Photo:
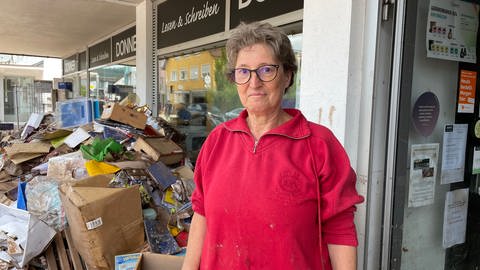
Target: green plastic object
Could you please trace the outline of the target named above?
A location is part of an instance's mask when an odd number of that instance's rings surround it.
[[[106,155],[110,153],[121,153],[123,150],[123,146],[112,138],[108,138],[104,140],[103,139],[95,138],[92,144],[88,145],[81,145],[80,149],[84,158],[86,159],[99,161],[103,161]]]

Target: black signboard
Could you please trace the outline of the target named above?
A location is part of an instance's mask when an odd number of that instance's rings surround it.
[[[157,49],[207,36],[217,33],[224,32],[225,28],[225,0],[169,0],[162,3],[157,6],[157,31],[158,35],[157,45]]]
[[[109,38],[93,46],[88,48],[89,56],[89,66],[90,68],[110,63],[111,61],[111,39]]]
[[[112,61],[115,61],[127,58],[136,55],[136,27],[134,26],[112,37],[112,49],[111,47],[112,55]]]
[[[263,20],[284,14],[301,9],[303,9],[304,1],[302,0],[232,0],[230,8],[230,29],[232,29],[239,25],[240,21],[249,22],[254,21]]]
[[[80,53],[79,52],[78,57],[79,69],[80,71],[85,70],[88,68],[87,63],[87,56],[86,51],[84,51]]]
[[[64,75],[72,73],[78,71],[77,59],[77,55],[75,54],[73,55],[68,57],[64,59],[63,60],[63,73]]]

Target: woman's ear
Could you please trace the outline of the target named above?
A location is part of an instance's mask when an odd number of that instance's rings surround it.
[[[293,73],[292,71],[288,71],[288,73],[287,71],[285,75],[284,88],[286,89],[290,86],[291,78],[292,80]]]

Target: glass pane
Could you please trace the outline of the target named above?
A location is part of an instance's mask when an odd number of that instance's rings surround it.
[[[89,86],[88,82],[87,73],[86,72],[81,74],[80,75],[80,96],[84,97],[88,97],[88,92]]]
[[[112,65],[114,66],[103,67],[90,71],[90,83],[89,87],[90,91],[90,97],[96,98],[101,100],[110,101],[119,101],[125,98],[128,94],[133,92],[136,84],[136,69],[134,66],[118,65]]]
[[[185,135],[184,141],[180,142],[193,164],[194,164],[201,146],[211,130],[220,123],[237,117],[243,108],[237,94],[236,86],[229,81],[225,75],[227,60],[224,47],[159,60],[159,76],[160,80],[159,87],[161,105],[159,109],[159,116],[167,121],[179,131]],[[286,107],[296,107],[300,86],[300,76],[296,76],[294,83],[285,96],[282,105]],[[298,62],[300,75],[302,38],[302,34],[290,35]]]
[[[4,104],[5,122],[16,122],[20,124],[29,120],[30,114],[34,112],[35,103],[35,99],[34,82],[33,78],[23,77],[5,77],[4,98]]]
[[[471,188],[468,195],[468,214],[463,216],[458,212],[445,223],[445,214],[461,205],[467,205],[465,200],[456,204],[446,205],[447,194],[451,191],[467,188],[476,182],[476,176],[472,175],[473,149],[480,144],[472,129],[478,119],[478,97],[475,101],[475,113],[458,113],[457,100],[461,69],[479,71],[480,65],[468,63],[450,54],[458,42],[466,44],[465,40],[451,41],[447,30],[440,34],[435,28],[447,29],[453,27],[459,30],[465,22],[462,15],[467,9],[478,15],[478,6],[463,1],[423,0],[406,2],[406,12],[401,81],[399,121],[396,150],[395,177],[390,269],[476,269],[480,267],[480,251],[478,227],[480,209],[471,203],[478,199],[478,190]],[[453,142],[445,139],[453,124],[467,124],[466,138]],[[445,172],[454,163],[458,173],[454,184],[446,181]],[[444,240],[458,236],[459,242],[449,245]],[[436,42],[441,42],[442,50],[436,50]],[[448,151],[454,149],[459,150],[458,156]],[[457,230],[448,229],[453,224],[458,225]],[[477,33],[469,32],[470,37],[477,37]],[[466,141],[466,152],[461,146]],[[460,18],[454,18],[458,12]],[[465,236],[465,242],[459,239]],[[474,19],[478,24],[478,16]],[[461,231],[466,228],[467,233]]]

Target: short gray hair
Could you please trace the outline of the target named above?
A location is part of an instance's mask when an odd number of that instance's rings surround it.
[[[239,51],[244,48],[260,43],[266,44],[268,46],[273,50],[274,55],[281,63],[286,72],[291,71],[292,75],[289,85],[285,91],[293,84],[294,78],[298,68],[295,55],[290,41],[288,37],[282,29],[273,26],[269,23],[263,22],[259,22],[245,23],[243,22],[233,30],[232,34],[226,44],[227,66],[227,74],[230,75],[235,66]]]

